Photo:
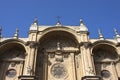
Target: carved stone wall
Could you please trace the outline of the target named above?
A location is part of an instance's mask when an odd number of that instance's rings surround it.
[[[37,59],[38,59],[37,61],[37,65],[36,69],[37,73],[36,73],[39,77],[36,79],[40,80],[42,78],[44,80],[76,80],[76,71],[75,67],[76,69],[75,55],[79,52],[78,45],[74,40],[75,39],[72,39],[68,33],[64,35],[63,34],[62,36],[63,32],[59,32],[54,34],[52,33],[45,36],[43,41],[39,42],[42,44],[39,44],[38,54]],[[41,64],[41,68],[40,70],[40,66]],[[45,37],[47,36],[47,38]],[[39,68],[38,66],[39,64]]]
[[[16,37],[18,38],[1,38],[0,41],[0,80],[120,80],[120,42],[117,38],[115,39],[103,39],[105,38],[99,39],[90,39],[88,30],[81,20],[80,26],[64,26],[60,25],[54,26],[39,26],[36,21],[34,22],[30,28],[29,35],[27,38],[22,38]]]
[[[118,53],[117,53],[115,48],[113,46],[105,44],[101,44],[99,45],[98,45],[93,49],[94,61],[95,66],[96,74],[97,75],[101,76],[103,80],[109,80],[107,79],[111,80],[115,80],[119,79],[117,78],[116,63],[117,62],[119,61]]]
[[[20,47],[20,46],[14,44],[12,45],[13,44],[8,45],[10,44],[3,46],[4,47],[5,47],[0,53],[0,63],[1,61],[0,70],[1,68],[0,72],[0,76],[1,80],[18,80],[18,76],[19,76],[23,73],[23,69],[25,56],[25,50]],[[7,48],[6,46],[7,46],[8,46]],[[11,46],[10,48],[9,46]]]

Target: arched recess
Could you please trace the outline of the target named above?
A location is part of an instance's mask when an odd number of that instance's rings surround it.
[[[39,43],[37,55],[37,59],[36,70],[37,80],[41,80],[56,79],[60,78],[60,79],[68,77],[69,79],[68,74],[68,72],[65,72],[67,74],[63,75],[62,74],[63,73],[62,71],[60,75],[57,75],[57,73],[55,78],[54,73],[55,72],[51,72],[51,68],[55,68],[52,66],[56,65],[59,66],[64,65],[61,67],[65,69],[60,70],[60,71],[64,70],[63,71],[67,69],[66,66],[67,66],[70,64],[66,65],[66,63],[68,63],[71,58],[72,57],[69,57],[72,52],[73,54],[74,55],[79,52],[78,46],[79,48],[79,43],[77,39],[76,40],[76,36],[72,34],[67,31],[55,29],[56,30],[53,30],[49,32],[45,32],[45,34],[43,34],[39,41]],[[65,61],[64,59],[65,57]],[[74,67],[73,69],[75,69]],[[74,60],[73,61],[74,63]]]
[[[120,61],[119,60],[119,58],[117,50],[114,45],[108,42],[104,43],[106,42],[100,42],[97,44],[96,42],[96,46],[95,44],[92,50],[92,51],[94,62],[95,67],[96,75],[100,76],[103,80],[117,80],[118,79],[117,76],[116,66],[115,68],[116,65],[116,62]]]
[[[24,62],[25,57],[26,53],[25,47],[22,45],[25,45],[21,42],[16,40],[7,40],[3,42],[0,44],[0,76],[1,80],[17,80],[18,78],[18,76],[22,75],[23,72]]]

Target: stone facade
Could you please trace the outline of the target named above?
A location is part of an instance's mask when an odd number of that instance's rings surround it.
[[[1,32],[2,30],[0,29],[0,80],[120,80],[120,56],[119,58],[120,52],[120,36],[115,28],[114,32],[115,30],[115,38],[113,39],[105,39],[102,34],[100,30],[99,31],[99,39],[90,39],[88,30],[82,20],[80,20],[80,25],[78,26],[62,26],[60,22],[59,22],[54,26],[42,26],[38,25],[38,21],[36,20],[35,20],[30,27],[29,34],[28,38],[19,38],[18,31],[17,29],[13,38],[4,38],[1,36]]]

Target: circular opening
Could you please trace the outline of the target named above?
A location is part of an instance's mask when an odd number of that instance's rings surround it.
[[[109,78],[110,76],[110,72],[108,70],[105,70],[101,71],[101,76],[105,78]]]
[[[15,69],[11,69],[6,72],[6,76],[10,77],[11,78],[16,76],[16,70]]]

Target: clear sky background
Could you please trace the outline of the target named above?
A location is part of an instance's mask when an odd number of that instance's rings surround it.
[[[62,25],[79,25],[79,21],[81,17],[88,28],[90,33],[90,37],[93,38],[97,38],[98,36],[98,28],[100,28],[105,38],[113,38],[114,34],[113,28],[116,28],[120,33],[120,0],[0,0],[0,25],[1,25],[3,29],[2,33],[3,37],[12,37],[15,32],[16,28],[19,28],[20,32],[19,30],[20,37],[27,37],[28,35],[29,28],[32,23],[33,22],[35,17],[38,17],[39,23],[39,25],[55,25],[57,21],[56,17],[59,16],[61,17],[60,22],[61,20]]]

